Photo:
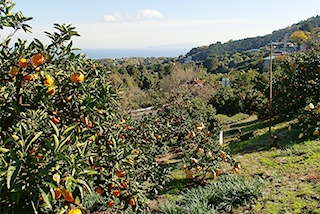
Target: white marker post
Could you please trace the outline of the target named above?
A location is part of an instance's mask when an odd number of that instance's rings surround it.
[[[219,143],[222,147],[223,141],[223,131],[220,131],[219,139]]]

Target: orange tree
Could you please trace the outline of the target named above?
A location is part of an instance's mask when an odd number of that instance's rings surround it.
[[[313,51],[309,54],[303,52],[295,53],[291,56],[286,58],[283,63],[283,68],[281,72],[276,79],[274,91],[274,102],[277,112],[282,114],[289,113],[293,113],[303,108],[310,103],[317,103],[320,97],[319,88],[319,70],[320,62],[318,54],[316,51]]]
[[[317,131],[319,127],[317,123],[318,113],[317,104],[320,98],[319,80],[320,70],[320,63],[318,51],[312,49],[310,53],[300,52],[294,53],[290,56],[285,57],[281,64],[281,69],[275,71],[273,78],[273,89],[272,116],[279,117],[291,117],[289,116],[300,114],[298,126],[301,131],[300,137],[309,137],[313,135],[317,135]],[[261,75],[259,80],[258,78],[256,82],[256,88],[266,95],[264,96],[269,98],[269,82],[266,75]],[[261,100],[261,108],[259,108],[258,115],[260,119],[266,119],[269,114],[268,102],[266,98]]]
[[[62,212],[76,208],[83,208],[81,204],[83,196],[95,191],[104,196],[108,202],[110,209],[120,210],[130,206],[137,211],[144,200],[142,185],[138,183],[141,176],[141,165],[152,165],[153,159],[143,158],[144,152],[138,153],[138,145],[132,143],[128,137],[131,129],[124,126],[126,122],[120,110],[118,101],[120,97],[118,90],[113,90],[109,78],[109,72],[83,55],[73,53],[71,37],[78,35],[73,26],[54,24],[56,32],[52,33],[46,32],[52,43],[45,45],[37,38],[29,44],[19,39],[11,46],[11,35],[0,45],[0,74],[1,132],[0,145],[1,157],[0,161],[1,173],[0,185],[1,203],[1,213],[20,213],[22,208],[29,213],[37,212],[50,213]],[[28,30],[28,25],[23,23],[31,18],[24,18],[21,13],[11,15],[10,11],[15,5],[8,1],[1,1],[1,27],[7,26],[13,27],[14,32],[20,28]],[[140,162],[138,158],[145,160]]]
[[[317,51],[311,51],[310,54],[302,52],[294,53],[290,56],[285,57],[281,65],[281,69],[275,72],[273,78],[273,91],[272,116],[282,117],[296,114],[308,104],[311,103],[318,103],[320,95],[319,91],[319,67],[320,63]],[[269,113],[268,102],[261,102],[264,103],[258,112],[260,118],[265,118]],[[260,79],[260,83],[264,82],[265,87],[261,90],[265,95],[265,97],[269,97],[269,83]]]
[[[148,120],[152,120],[149,124],[153,122],[155,125],[154,129],[158,140],[156,143],[161,147],[166,147],[170,146],[175,147],[178,152],[181,152],[181,157],[183,161],[181,165],[182,170],[184,170],[188,179],[193,179],[197,173],[202,173],[202,180],[209,172],[213,177],[220,173],[221,166],[221,162],[228,162],[236,169],[239,165],[228,153],[225,145],[220,145],[218,135],[221,129],[221,125],[214,119],[215,112],[214,108],[195,100],[191,100],[187,95],[176,93],[168,97],[165,104],[158,104],[155,109],[156,113],[153,117],[148,117]]]

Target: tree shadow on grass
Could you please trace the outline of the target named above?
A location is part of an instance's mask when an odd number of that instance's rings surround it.
[[[249,126],[257,123],[258,122],[260,121],[257,119],[254,120],[246,122],[238,123],[230,125],[230,128],[234,128],[243,127]]]
[[[261,129],[265,128],[269,126],[269,120],[259,121],[261,120],[256,119],[255,120],[243,122],[237,123],[230,125],[230,128],[241,128],[245,131],[251,130],[254,129]],[[292,117],[295,117],[293,116],[291,117],[282,117],[272,118],[271,123],[272,127],[273,126],[280,123],[292,120]]]
[[[230,142],[229,146],[232,154],[243,154],[261,151],[266,151],[272,149],[270,148],[274,148],[271,145],[271,140],[268,132],[265,133],[251,138],[251,139],[243,141],[236,141]],[[277,148],[282,148],[293,142],[298,142],[302,141],[298,138],[299,132],[298,130],[294,130],[290,132],[288,131],[287,127],[283,127],[285,128],[280,128],[272,131],[272,135],[278,137],[277,144]]]
[[[214,179],[210,178],[207,178],[207,176],[204,180],[200,179],[202,178],[202,173],[201,175],[197,175],[194,179],[178,178],[174,178],[164,185],[162,190],[156,195],[152,194],[149,194],[148,197],[149,199],[153,199],[158,195],[163,195],[167,194],[172,195],[177,195],[175,196],[181,195],[181,192],[185,192],[187,190],[185,189],[190,189],[194,188],[198,186],[204,186],[211,182]]]

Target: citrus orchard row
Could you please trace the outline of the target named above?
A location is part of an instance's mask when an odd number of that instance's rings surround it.
[[[155,159],[156,155],[166,153],[170,147],[178,147],[182,152],[187,178],[194,178],[194,170],[202,171],[204,177],[207,172],[216,173],[222,169],[220,162],[225,161],[231,163],[236,172],[240,167],[229,155],[223,146],[217,144],[217,133],[219,126],[213,119],[214,109],[201,110],[203,114],[199,113],[197,105],[193,104],[186,96],[179,94],[170,97],[167,103],[157,105],[155,114],[137,120],[120,108],[121,90],[112,86],[109,76],[110,72],[104,67],[80,54],[73,53],[71,37],[79,35],[73,26],[54,24],[55,33],[45,32],[51,41],[49,45],[43,45],[41,41],[35,38],[31,43],[18,39],[12,46],[10,36],[0,45],[0,99],[1,107],[0,111],[1,121],[0,149],[1,153],[0,163],[1,213],[20,213],[22,209],[27,213],[81,213],[85,208],[83,204],[84,196],[98,194],[104,198],[110,211],[132,210],[138,213],[147,210],[147,195],[157,193],[171,177],[170,166],[159,164]],[[17,24],[30,19],[20,14],[18,20],[8,13],[1,14],[9,23]],[[0,2],[1,11],[10,11],[13,4],[8,1]]]

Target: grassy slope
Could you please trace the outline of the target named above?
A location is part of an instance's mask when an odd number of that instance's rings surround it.
[[[320,139],[303,141],[298,139],[299,132],[295,130],[288,132],[288,124],[296,122],[294,121],[280,122],[274,121],[272,130],[273,134],[279,136],[278,148],[271,148],[270,145],[268,130],[268,122],[248,121],[250,122],[239,123],[232,126],[230,131],[234,128],[245,130],[254,130],[254,137],[246,141],[230,141],[230,147],[233,153],[242,164],[241,176],[249,177],[253,177],[257,176],[261,177],[266,181],[265,184],[264,196],[258,200],[258,202],[250,208],[253,213],[320,213]],[[239,212],[247,208],[243,208],[235,212]]]
[[[289,121],[272,121],[272,133],[280,138],[278,142],[278,148],[270,148],[268,121],[261,122],[256,120],[254,115],[239,122],[229,125],[225,133],[226,139],[225,141],[231,149],[232,153],[241,163],[242,168],[239,175],[247,178],[260,177],[265,181],[265,187],[263,197],[259,198],[255,204],[237,209],[234,213],[320,213],[320,139],[303,141],[298,138],[299,132],[296,130],[288,131],[288,127],[290,123],[295,123],[295,120]],[[170,187],[165,189],[162,193],[165,198],[173,201],[177,201],[181,200],[181,192],[185,192],[185,188],[192,188],[198,186],[191,181],[184,179],[185,175],[180,169],[180,163],[174,164],[177,169],[174,174],[174,180]],[[255,136],[250,139],[245,141],[240,141],[237,137],[240,129],[244,133],[252,130]]]

